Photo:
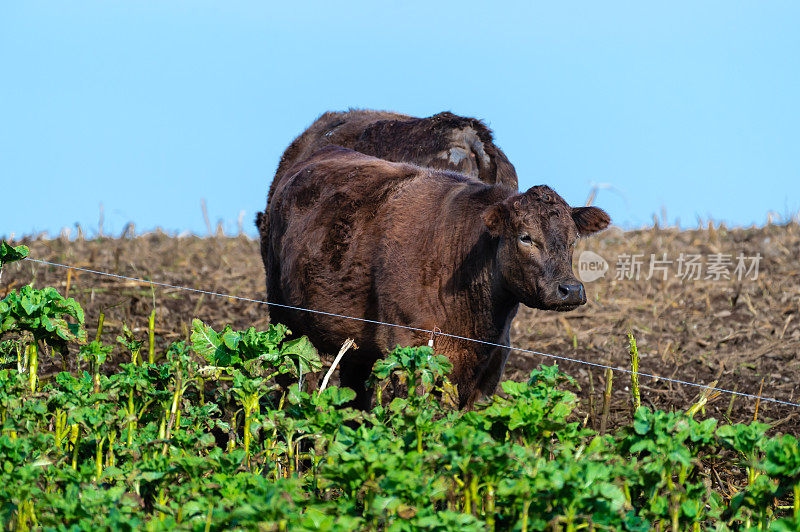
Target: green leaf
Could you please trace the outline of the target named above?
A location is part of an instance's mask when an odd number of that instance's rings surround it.
[[[323,367],[317,351],[305,335],[300,338],[283,343],[281,350],[281,355],[289,357],[299,365],[300,370],[303,374],[314,371],[318,371]]]
[[[29,256],[29,248],[24,245],[13,247],[4,240],[0,242],[0,268],[6,264],[24,259]]]
[[[651,425],[651,413],[649,409],[645,407],[639,407],[636,411],[634,417],[633,427],[636,433],[640,435],[645,435],[650,431]]]
[[[98,365],[102,364],[113,350],[113,346],[105,346],[99,341],[95,340],[80,349],[79,356],[82,359],[90,361]]]
[[[240,338],[240,334],[232,330],[228,325],[223,331],[221,337],[223,342],[227,348],[234,351],[238,349]]]
[[[356,395],[352,389],[348,388],[341,388],[332,386],[325,389],[320,395],[320,399],[324,400],[328,405],[338,406],[354,399]]]
[[[201,356],[210,362],[215,363],[217,350],[221,344],[219,336],[211,327],[205,324],[200,320],[195,318],[192,322],[192,335],[191,333],[192,348]]]
[[[21,307],[27,314],[29,316],[33,315],[34,311],[39,307],[36,302],[33,298],[28,296],[29,297],[22,297],[19,302]]]

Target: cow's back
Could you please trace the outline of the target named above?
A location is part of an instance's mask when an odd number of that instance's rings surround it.
[[[515,169],[503,152],[494,144],[491,130],[480,120],[445,112],[424,118],[420,118],[393,112],[369,110],[351,110],[343,112],[326,112],[290,144],[282,156],[270,192],[293,167],[308,158],[311,154],[328,145],[336,145],[394,162],[406,162],[438,169],[457,171],[490,184],[501,184],[516,189],[518,185]]]
[[[393,194],[421,176],[422,169],[411,165],[395,164],[337,147],[326,147],[295,168],[275,189],[269,210],[269,233],[262,234],[267,274],[267,289],[271,302],[351,316],[363,316],[369,313],[367,305],[374,295],[374,258],[379,254],[388,205]],[[270,309],[271,321],[286,323],[290,329],[308,334],[323,350],[332,349],[349,336],[363,343],[368,336],[362,322],[343,320],[320,314],[310,314],[299,319],[298,313],[273,305]]]
[[[348,111],[336,112],[326,112],[317,119],[300,135],[292,142],[282,155],[277,169],[273,185],[295,165],[302,162],[312,154],[325,146],[332,145],[353,149],[363,131],[376,122],[384,120],[409,120],[413,117],[387,111],[359,110],[352,109]]]

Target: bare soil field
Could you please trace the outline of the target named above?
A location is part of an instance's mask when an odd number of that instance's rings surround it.
[[[732,230],[712,224],[701,230],[658,228],[624,232],[616,228],[579,242],[574,258],[578,269],[582,251],[592,251],[607,262],[606,275],[586,284],[589,302],[574,312],[558,313],[521,308],[512,328],[512,346],[544,353],[623,368],[629,368],[627,331],[632,331],[639,346],[640,372],[707,385],[715,381],[720,388],[798,403],[800,397],[800,226],[796,223]],[[29,238],[13,242],[30,245],[30,258],[248,298],[266,300],[264,275],[257,241],[245,236],[178,237],[156,232],[130,238],[60,239]],[[31,281],[37,287],[52,286],[82,304],[90,337],[94,334],[101,311],[105,316],[103,340],[110,344],[126,323],[140,338],[146,338],[148,317],[155,308],[158,345],[186,337],[194,316],[219,329],[227,323],[238,329],[267,326],[266,305],[249,302],[23,261],[5,267],[0,285],[0,297]],[[513,350],[503,378],[522,381],[536,365],[557,363],[579,383],[584,420],[596,428],[600,426],[604,369]],[[783,432],[800,433],[800,408],[724,393],[711,397],[705,415],[740,423],[757,418]],[[641,377],[642,404],[668,410],[686,410],[696,401],[701,389],[657,379]],[[630,375],[614,371],[608,427],[628,422],[631,415]],[[42,369],[51,373],[61,369],[60,359],[42,363]]]

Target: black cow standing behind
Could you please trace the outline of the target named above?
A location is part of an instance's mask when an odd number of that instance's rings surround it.
[[[494,144],[492,131],[480,120],[444,112],[425,118],[419,118],[387,111],[363,110],[351,110],[344,112],[325,112],[305,131],[293,141],[283,154],[271,190],[275,187],[287,170],[321,148],[330,145],[340,146],[393,162],[407,162],[431,168],[456,171],[489,184],[501,184],[515,189],[519,186],[515,169],[501,149]]]

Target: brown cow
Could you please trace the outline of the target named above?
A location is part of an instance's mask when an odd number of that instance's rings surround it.
[[[442,332],[508,346],[510,325],[520,303],[546,310],[571,310],[586,302],[584,288],[572,273],[572,250],[577,237],[604,229],[610,221],[607,213],[595,207],[570,207],[547,186],[536,186],[521,194],[504,185],[489,185],[460,174],[387,161],[338,147],[327,147],[292,169],[275,189],[268,211],[268,232],[262,234],[269,299],[277,303],[370,320],[360,321],[270,305],[271,320],[284,323],[296,334],[306,334],[322,351],[335,352],[347,337],[354,338],[359,349],[346,355],[340,366],[341,384],[357,391],[356,406],[368,408],[372,393],[364,387],[373,363],[396,345],[425,345],[429,333],[374,323],[383,322]],[[509,349],[441,336],[436,339],[435,351],[447,356],[454,365],[451,378],[458,386],[461,407],[470,405],[482,394],[491,394],[500,379]]]

